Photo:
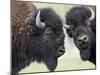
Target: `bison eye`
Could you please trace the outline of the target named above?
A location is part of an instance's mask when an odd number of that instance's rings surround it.
[[[51,31],[46,31],[46,35],[50,35],[48,36],[52,35],[53,32]]]
[[[73,36],[74,32],[73,29],[72,31],[71,29],[70,31]]]

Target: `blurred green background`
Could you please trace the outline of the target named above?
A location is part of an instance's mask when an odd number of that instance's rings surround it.
[[[79,52],[75,45],[74,46],[73,39],[69,38],[66,33],[65,40],[65,47],[66,51],[64,55],[59,58],[58,59],[58,65],[55,71],[60,71],[75,70],[90,69],[95,69],[95,65],[88,61],[82,61],[80,58]],[[70,8],[71,8],[75,5],[62,4],[58,4],[48,3],[32,3],[38,8],[44,8],[49,7],[54,9],[58,15],[62,17],[63,16],[65,16],[66,12],[68,12]],[[28,66],[21,70],[19,73],[26,73],[41,72],[49,72],[49,71],[45,65],[44,63],[39,63],[36,62],[32,63]],[[65,31],[64,32],[65,34]]]

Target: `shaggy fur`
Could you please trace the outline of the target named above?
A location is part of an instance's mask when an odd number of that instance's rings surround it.
[[[82,60],[88,60],[94,63],[95,65],[96,63],[96,17],[94,20],[90,21],[89,20],[88,18],[91,16],[91,12],[88,8],[84,6],[79,6],[81,7],[74,7],[67,13],[66,18],[66,24],[71,26],[69,27],[71,28],[66,29],[67,33],[68,33],[69,37],[73,37],[74,41],[75,44],[80,51],[80,55]],[[81,36],[84,35],[88,36],[88,48],[82,49],[79,45],[77,39]]]
[[[40,18],[42,22],[44,22],[46,25],[47,26],[43,29],[41,29],[37,27],[35,21],[36,23],[36,18],[38,11],[39,10],[34,11],[33,9],[33,13],[28,17],[27,18],[23,18],[25,15],[26,14],[21,14],[21,16],[22,18],[21,18],[18,16],[17,17],[19,20],[16,19],[11,21],[15,23],[12,23],[12,27],[13,27],[12,30],[12,70],[13,74],[18,73],[21,69],[26,67],[27,66],[32,62],[37,61],[39,63],[43,62],[44,63],[45,63],[47,67],[50,71],[54,71],[56,69],[57,63],[57,58],[62,55],[63,55],[64,51],[61,55],[59,52],[60,49],[64,48],[64,37],[62,23],[60,17],[54,12],[55,11],[49,8],[45,8],[43,9],[38,9],[41,10]],[[28,10],[24,9],[23,9],[22,13],[26,12]],[[20,14],[16,13],[17,15],[20,15]],[[26,23],[25,21],[27,21],[27,24],[24,23]],[[22,20],[24,21],[20,21]],[[15,14],[14,15],[15,17]]]
[[[21,44],[23,43],[21,42],[26,43],[26,37],[25,39],[26,36],[25,35],[27,31],[27,25],[26,20],[30,12],[32,12],[36,10],[36,9],[32,3],[30,2],[24,2],[13,0],[11,2],[11,30],[12,28],[11,32],[12,31],[11,35],[12,43],[11,41],[12,47],[11,55],[12,53],[11,60],[11,65],[12,63],[11,67],[11,71],[12,75],[14,73],[16,73],[22,68],[26,65],[30,63],[28,62],[27,62],[24,60],[28,57],[26,55],[25,53],[24,55],[25,51],[23,47],[25,47],[25,44]],[[19,66],[18,62],[19,63],[22,61],[18,61],[19,59],[20,58],[24,63],[22,64],[24,65],[20,64],[22,66]],[[29,61],[31,60],[26,60]]]

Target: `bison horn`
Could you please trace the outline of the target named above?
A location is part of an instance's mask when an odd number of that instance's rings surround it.
[[[63,25],[65,29],[69,29],[70,27],[70,25],[67,25],[66,22],[65,17],[63,18],[62,16],[62,19]]]
[[[66,25],[65,23],[64,27],[65,29],[69,29],[70,27],[70,25]]]
[[[89,8],[91,12],[91,17],[88,19],[91,21],[95,18],[95,14],[93,10],[91,9],[93,8]]]
[[[45,23],[43,22],[41,22],[40,15],[40,10],[39,10],[37,15],[36,18],[36,26],[41,29],[43,29],[45,27]]]

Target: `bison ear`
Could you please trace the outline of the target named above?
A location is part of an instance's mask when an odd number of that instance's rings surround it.
[[[69,37],[72,37],[72,33],[70,29],[66,29],[66,31]]]

